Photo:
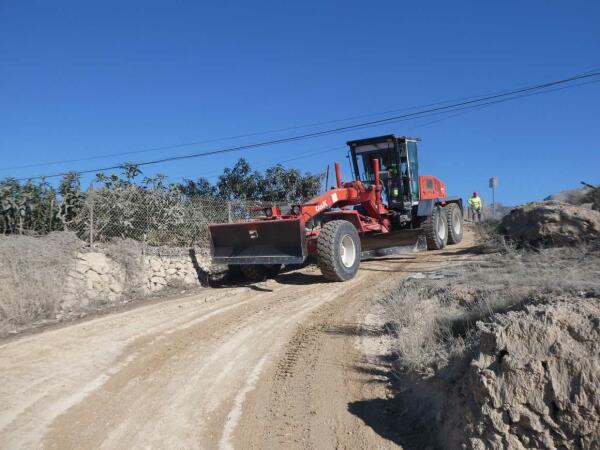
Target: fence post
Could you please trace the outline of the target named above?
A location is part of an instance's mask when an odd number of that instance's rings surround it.
[[[94,241],[94,209],[93,200],[94,192],[92,187],[88,190],[88,194],[89,220],[90,221],[89,228],[89,245],[92,246]]]
[[[231,201],[229,201],[227,202],[228,208],[228,222],[231,223],[232,221],[232,214]]]
[[[19,216],[19,235],[22,235],[23,233],[23,215],[21,210],[19,208],[18,212]]]
[[[194,226],[195,224],[194,231],[192,240],[197,246],[200,241],[202,232],[201,230],[204,225],[206,221],[205,216],[205,210],[204,203],[202,198],[197,198],[198,206],[199,217],[194,221]],[[192,211],[195,211],[195,208],[192,208]]]
[[[53,230],[53,214],[54,202],[54,198],[55,197],[51,198],[50,208],[49,217],[49,227],[48,232],[52,232]]]

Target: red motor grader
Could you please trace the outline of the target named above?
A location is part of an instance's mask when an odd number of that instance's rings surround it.
[[[347,281],[356,275],[361,260],[401,252],[443,248],[447,244],[455,244],[463,239],[463,207],[461,198],[447,196],[445,184],[434,176],[419,176],[417,145],[420,139],[402,136],[387,135],[348,142],[354,181],[342,182],[339,163],[335,164],[336,186],[304,203],[294,205],[285,213],[278,207],[265,208],[263,217],[235,223],[209,225],[215,263],[239,266],[246,277],[254,281],[276,275],[284,264],[301,264],[310,256],[314,256],[324,277],[332,281]]]

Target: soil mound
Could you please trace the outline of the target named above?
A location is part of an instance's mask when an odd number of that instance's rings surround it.
[[[596,188],[590,190],[586,195],[584,201],[592,205],[591,207],[593,210],[600,211],[600,187],[596,187]]]
[[[589,209],[593,209],[600,212],[600,187],[587,186],[582,188],[572,189],[553,194],[543,200],[553,200],[571,204]]]
[[[491,322],[478,324],[481,334],[477,357],[471,363],[458,394],[466,410],[461,416],[467,423],[449,423],[448,435],[453,447],[460,448],[467,436],[467,448],[576,448],[591,449],[600,447],[600,360],[597,349],[600,338],[600,299],[582,296],[578,298],[564,296],[546,303],[528,304],[521,310],[496,315]]]
[[[533,202],[514,208],[511,213],[504,217],[501,223],[501,229],[510,239],[518,243],[539,246],[563,246],[576,244],[593,240],[600,239],[600,212],[556,201],[547,201],[543,202]]]

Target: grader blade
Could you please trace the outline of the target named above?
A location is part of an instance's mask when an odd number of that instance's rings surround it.
[[[304,224],[298,219],[278,219],[274,220],[255,221],[223,224],[213,224],[209,226],[213,250],[213,259],[216,264],[239,265],[262,264],[268,265],[273,264],[303,264],[307,254]]]

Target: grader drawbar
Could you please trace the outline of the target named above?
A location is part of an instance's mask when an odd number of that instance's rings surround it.
[[[293,205],[285,213],[278,207],[265,208],[261,217],[234,223],[209,225],[214,263],[238,266],[246,277],[253,281],[276,275],[283,265],[302,264],[308,257],[314,257],[325,278],[332,281],[345,281],[355,277],[361,260],[399,253],[442,248],[446,245],[461,242],[463,232],[463,207],[461,198],[447,196],[444,183],[432,176],[418,176],[417,144],[419,139],[388,135],[348,142],[355,180],[343,183],[339,164],[335,163],[336,185],[305,203]]]

